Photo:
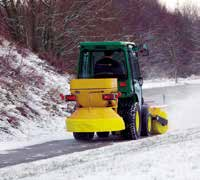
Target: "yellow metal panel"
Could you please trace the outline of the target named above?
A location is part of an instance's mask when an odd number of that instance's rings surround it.
[[[168,129],[168,125],[162,126],[164,125],[162,125],[157,121],[155,120],[151,123],[153,123],[152,126],[153,135],[154,134],[162,134],[166,133]],[[167,113],[160,107],[150,107],[149,110],[150,114],[154,117],[159,116],[165,119],[169,118],[167,117]]]
[[[74,91],[71,91],[72,94],[76,95],[77,99],[77,102],[83,107],[104,107],[108,106],[108,101],[104,100],[103,100],[102,96],[103,94],[107,94],[111,93],[111,90],[107,90],[109,89],[105,90],[100,90],[99,92],[94,90],[93,91],[91,90],[82,90],[78,92]],[[111,104],[113,107],[117,107],[117,100],[113,100],[112,102],[111,100]]]
[[[77,97],[77,102],[83,107],[104,107],[108,106],[108,101],[103,100],[102,97],[103,94],[117,93],[117,79],[75,79],[71,81],[70,88],[71,93]],[[115,109],[117,106],[117,101],[113,102],[111,104]]]
[[[71,80],[70,85],[70,89],[72,90],[77,89],[81,90],[79,89],[110,89],[117,91],[117,79],[113,78],[108,78],[106,79],[75,79]]]
[[[125,125],[123,119],[111,108],[107,108],[109,107],[105,108],[81,108],[76,110],[66,121],[67,131],[74,132],[96,132],[113,131],[125,130]]]
[[[136,127],[136,131],[139,132],[140,125],[141,121],[140,123],[141,120],[139,116],[139,112],[137,110],[136,115],[136,122],[135,120],[136,124],[135,122]]]

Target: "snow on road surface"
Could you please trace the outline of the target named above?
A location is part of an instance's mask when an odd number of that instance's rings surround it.
[[[199,116],[200,106],[200,84],[196,83],[200,80],[197,80],[194,84],[194,82],[187,81],[189,82],[181,85],[175,86],[168,86],[159,88],[147,89],[144,92],[145,101],[146,100],[154,100],[159,104],[163,104],[163,103],[167,105],[167,110],[169,118],[170,129],[168,130],[172,131],[182,129],[186,129],[200,126],[200,120]]]
[[[143,180],[149,180],[153,179],[158,180],[174,179],[183,180],[198,180],[200,175],[200,129],[195,127],[194,129],[172,132],[161,136],[157,136],[146,138],[136,141],[131,141],[115,144],[111,146],[82,152],[65,155],[45,160],[42,160],[26,164],[23,164],[11,167],[4,168],[0,170],[0,179],[5,180],[17,179],[28,180],[67,180],[98,180],[102,179],[107,180],[115,179],[119,180],[123,179],[130,180],[134,179]]]

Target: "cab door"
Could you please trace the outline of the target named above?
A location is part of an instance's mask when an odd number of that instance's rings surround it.
[[[137,96],[139,101],[140,108],[141,107],[143,102],[142,101],[142,85],[143,81],[142,79],[139,65],[137,52],[134,51],[135,46],[133,45],[128,45],[129,62],[131,71],[132,83],[134,88],[134,92]]]

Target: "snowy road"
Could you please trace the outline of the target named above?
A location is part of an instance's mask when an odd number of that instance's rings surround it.
[[[77,142],[73,139],[54,141],[36,145],[30,146],[23,149],[10,150],[5,153],[4,154],[0,152],[0,168],[6,171],[6,168],[2,168],[7,166],[11,168],[16,166],[10,166],[12,165],[45,159],[58,156],[65,155],[70,159],[69,156],[75,156],[81,153],[73,153],[92,149],[96,149],[97,152],[101,151],[102,147],[106,146],[112,149],[116,146],[119,147],[126,145],[131,148],[128,150],[135,154],[138,150],[144,149],[148,149],[152,150],[149,154],[154,154],[152,148],[157,148],[157,152],[161,147],[161,151],[165,151],[168,145],[175,144],[176,148],[174,153],[178,153],[179,142],[182,149],[186,145],[187,148],[193,147],[196,151],[200,152],[199,140],[200,136],[199,108],[200,100],[199,95],[200,85],[184,85],[173,87],[167,87],[152,89],[148,89],[144,91],[144,95],[145,99],[150,100],[154,100],[159,103],[161,103],[164,101],[169,105],[168,109],[170,117],[171,123],[171,129],[166,135],[147,138],[132,142],[123,142],[119,139],[114,139],[111,137],[105,141],[97,139],[90,143],[83,143]],[[185,159],[187,155],[185,154],[187,150],[185,149],[182,155]],[[193,168],[199,170],[200,167],[195,164]],[[23,178],[29,175],[22,175]],[[167,146],[163,149],[162,147],[163,145]],[[117,150],[116,153],[119,153],[120,149]],[[191,144],[187,143],[191,140]],[[89,150],[93,153],[95,151]],[[115,153],[114,150],[110,152]],[[173,154],[169,155],[173,157]],[[197,155],[194,154],[195,158]],[[190,156],[192,156],[190,151]],[[48,166],[47,169],[48,172]]]
[[[173,132],[160,136],[156,136],[142,139],[137,141],[131,141],[118,143],[113,145],[72,154],[64,155],[48,159],[23,164],[0,169],[0,180],[14,180],[18,179],[25,180],[67,180],[102,180],[100,179],[111,180],[114,178],[118,180],[122,179],[130,180],[134,179],[139,180],[164,180],[168,179],[181,180],[199,180],[200,172],[200,165],[199,161],[200,155],[200,128],[194,128],[185,130]]]
[[[0,151],[0,168],[13,165],[30,162],[53,157],[71,153],[78,152],[91,149],[95,149],[101,147],[111,145],[115,142],[120,142],[122,141],[118,138],[114,138],[110,137],[112,138],[103,141],[99,139],[97,139],[92,142],[78,142],[73,139],[61,140],[48,142],[41,144],[30,146],[20,149],[10,150],[3,154],[2,155]]]

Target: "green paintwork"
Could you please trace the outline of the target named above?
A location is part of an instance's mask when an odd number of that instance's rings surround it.
[[[79,75],[81,67],[81,53],[84,51],[92,51],[115,50],[119,49],[123,51],[124,52],[128,76],[126,80],[124,80],[123,81],[124,82],[126,81],[126,87],[120,87],[120,82],[123,82],[119,80],[118,81],[118,90],[123,93],[121,98],[124,98],[133,96],[133,99],[135,102],[137,97],[138,101],[141,101],[142,91],[142,90],[141,86],[137,86],[137,80],[139,79],[134,79],[132,75],[133,74],[132,69],[130,63],[129,53],[128,49],[128,45],[130,45],[134,46],[133,52],[137,52],[136,50],[138,49],[135,43],[131,42],[113,41],[103,41],[101,42],[81,42],[80,45],[80,52],[78,66],[78,76],[80,79]],[[93,78],[92,75],[88,75],[90,76],[86,78]],[[138,57],[135,57],[135,61],[138,61]],[[137,93],[141,94],[140,98],[139,98]]]
[[[90,47],[94,46],[92,47],[99,46],[110,46],[108,47],[113,46],[125,46],[129,44],[131,44],[135,45],[135,43],[131,42],[116,41],[100,41],[98,42],[80,42],[80,46],[82,47],[83,46]]]

